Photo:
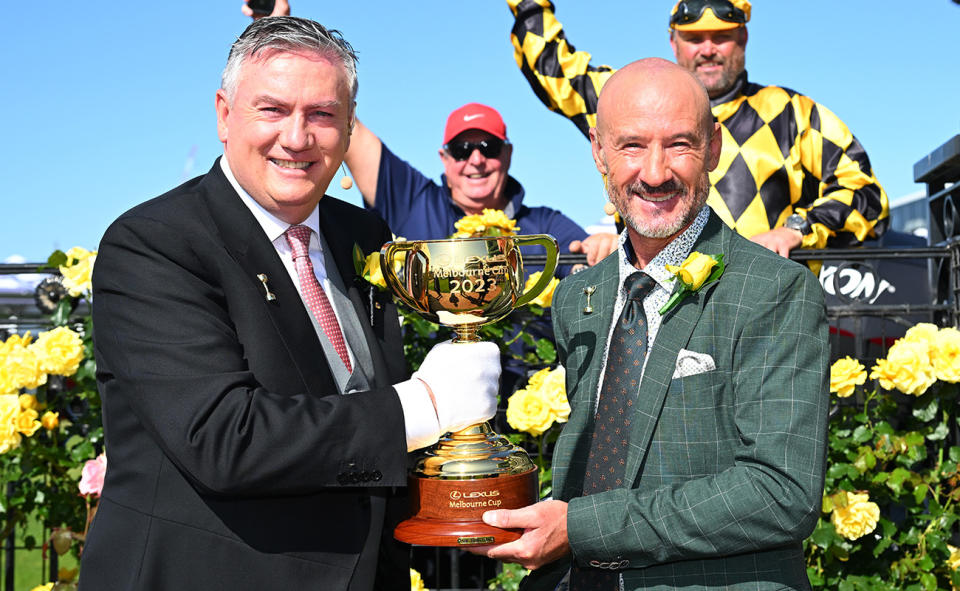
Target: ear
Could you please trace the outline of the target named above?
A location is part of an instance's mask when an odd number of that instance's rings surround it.
[[[508,143],[505,143],[502,150],[503,150],[500,157],[505,171],[508,171],[511,163],[512,153],[512,144]]]
[[[677,53],[676,34],[675,30],[671,29],[669,35],[669,42],[676,60]]]
[[[217,115],[217,124],[218,136],[221,142],[227,142],[227,119],[230,110],[230,106],[225,93],[224,89],[219,89],[216,94],[215,101],[215,107]]]
[[[589,136],[591,144],[591,149],[597,170],[603,175],[607,175],[608,173],[604,151],[599,139],[599,131],[594,127],[589,129]]]
[[[717,122],[713,122],[713,131],[710,142],[709,149],[708,171],[713,171],[716,167],[718,165],[722,147],[722,133],[720,124]]]
[[[748,40],[748,31],[746,26],[741,27],[740,40],[739,42],[741,46],[745,48]]]

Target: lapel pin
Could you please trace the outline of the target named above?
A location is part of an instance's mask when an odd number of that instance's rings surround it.
[[[596,286],[588,286],[583,289],[583,292],[586,296],[586,304],[582,311],[586,314],[589,314],[593,312],[593,308],[591,304],[590,298],[596,290]]]
[[[268,284],[268,276],[262,273],[257,275],[257,277],[262,284],[265,291],[265,300],[269,302],[277,300],[276,296],[270,290]]]

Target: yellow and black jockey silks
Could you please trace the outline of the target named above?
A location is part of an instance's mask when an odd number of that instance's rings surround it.
[[[732,228],[747,238],[780,226],[794,212],[806,217],[810,229],[803,239],[804,248],[845,247],[879,236],[888,224],[888,198],[875,177],[864,149],[841,120],[826,107],[788,88],[750,83],[745,71],[727,94],[711,100],[713,114],[721,125],[723,147],[719,164],[710,174],[711,188],[707,203]],[[577,50],[567,41],[550,0],[506,0],[516,18],[511,36],[518,65],[536,94],[547,107],[567,117],[586,135],[595,122],[599,90],[616,69],[590,65],[591,54]]]

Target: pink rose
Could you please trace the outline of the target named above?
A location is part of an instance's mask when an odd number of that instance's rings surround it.
[[[86,461],[82,470],[82,474],[79,486],[79,490],[82,495],[89,495],[100,496],[104,483],[104,478],[107,466],[107,459],[105,454],[101,453],[96,459]]]

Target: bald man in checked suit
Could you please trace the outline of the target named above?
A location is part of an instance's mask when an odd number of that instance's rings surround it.
[[[622,68],[606,84],[600,97],[597,128],[591,130],[594,159],[626,227],[618,254],[560,283],[552,303],[559,358],[566,370],[571,415],[556,445],[553,460],[553,499],[515,511],[490,511],[483,518],[494,526],[524,528],[520,540],[484,550],[485,555],[535,569],[526,582],[529,589],[685,589],[809,589],[801,543],[818,521],[824,477],[828,402],[828,348],[823,295],[815,277],[803,267],[733,233],[705,205],[709,171],[717,164],[721,141],[704,88],[690,73],[664,60],[649,59]],[[691,252],[723,256],[724,272],[663,313],[673,286],[666,265],[678,266]],[[631,356],[620,343],[627,332],[640,334]],[[625,382],[619,402],[608,385]],[[633,292],[634,277],[641,277],[647,291]],[[641,321],[625,312],[643,309]]]

